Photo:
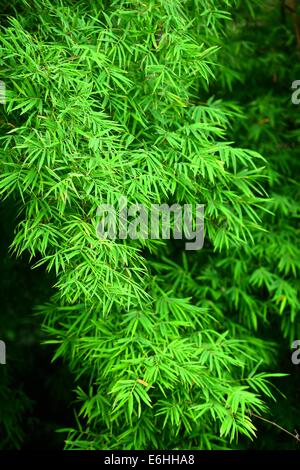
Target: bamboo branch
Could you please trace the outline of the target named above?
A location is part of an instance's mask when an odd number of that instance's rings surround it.
[[[299,434],[295,431],[295,434],[294,434],[282,427],[276,423],[260,416],[253,413],[254,412],[249,412],[250,415],[254,417],[270,424],[276,427],[290,436],[297,440],[297,442],[300,442],[300,438]]]
[[[291,13],[295,31],[296,35],[297,47],[300,48],[300,24],[299,17],[297,14],[297,0],[289,0],[289,1],[285,6]]]

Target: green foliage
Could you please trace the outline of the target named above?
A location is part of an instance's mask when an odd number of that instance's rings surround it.
[[[299,184],[294,179],[299,163],[292,163],[288,140],[299,136],[286,118],[277,131],[278,110],[284,107],[284,96],[265,90],[283,53],[272,52],[265,57],[253,26],[246,35],[244,21],[252,23],[256,14],[263,25],[260,34],[264,37],[270,11],[260,11],[265,2],[212,0],[82,1],[33,1],[29,3],[18,0],[18,11],[2,31],[0,60],[7,90],[7,102],[1,116],[0,192],[3,198],[15,198],[20,206],[20,218],[11,247],[16,256],[28,252],[34,268],[42,266],[56,276],[54,296],[38,308],[47,344],[55,345],[54,361],[61,357],[72,373],[76,397],[76,426],[66,429],[65,449],[225,449],[234,447],[242,435],[252,440],[256,430],[251,414],[263,415],[268,409],[266,401],[274,398],[270,378],[283,375],[266,371],[275,368],[276,344],[272,335],[264,335],[261,329],[280,316],[283,334],[290,339],[297,334],[299,253],[297,245],[299,206]],[[200,252],[185,252],[183,243],[173,240],[98,240],[96,209],[102,203],[115,204],[125,195],[129,203],[197,203],[205,205],[205,247]],[[256,97],[244,88],[258,67],[263,67],[267,74],[256,89]]]

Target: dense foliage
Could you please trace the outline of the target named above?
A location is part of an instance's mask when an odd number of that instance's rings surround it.
[[[298,242],[299,194],[297,144],[299,139],[297,107],[291,103],[291,82],[298,78],[297,14],[293,2],[262,1],[216,0],[75,1],[67,0],[18,0],[7,5],[1,32],[1,76],[6,85],[6,102],[1,111],[0,187],[5,248],[11,247],[11,254],[3,255],[5,272],[1,283],[4,301],[1,316],[1,338],[7,342],[8,364],[1,367],[0,408],[2,426],[0,447],[31,446],[25,431],[39,425],[47,438],[60,429],[62,439],[53,436],[53,446],[75,449],[223,449],[239,447],[275,447],[278,434],[259,417],[270,419],[293,432],[300,418],[297,408],[297,367],[291,367],[290,341],[300,338],[298,301],[300,256]],[[100,240],[96,233],[98,205],[105,203],[117,205],[123,195],[133,204],[188,203],[205,205],[205,243],[201,251],[186,251],[183,240]],[[36,400],[40,407],[62,408],[62,414],[49,417],[37,409]],[[282,444],[292,448],[296,445],[291,438]],[[255,438],[257,428],[263,429],[259,440]]]

